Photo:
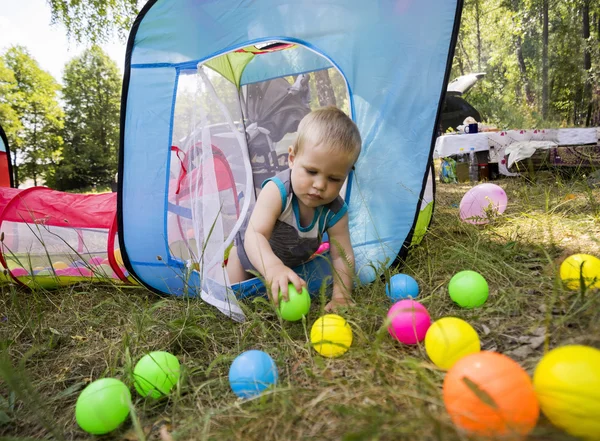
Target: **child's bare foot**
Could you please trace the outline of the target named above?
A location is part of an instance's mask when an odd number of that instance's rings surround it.
[[[336,310],[343,308],[351,307],[355,305],[355,303],[352,299],[343,297],[340,297],[336,298],[332,298],[330,302],[325,306],[325,311],[328,312],[333,312]]]

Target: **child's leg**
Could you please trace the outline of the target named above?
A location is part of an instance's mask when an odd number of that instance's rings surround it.
[[[253,277],[245,271],[238,256],[237,251],[237,247],[233,246],[230,251],[226,268],[229,279],[230,284],[235,284]]]

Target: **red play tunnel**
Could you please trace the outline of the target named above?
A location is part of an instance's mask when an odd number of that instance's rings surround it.
[[[34,283],[49,287],[85,280],[110,278],[115,280],[128,281],[119,250],[115,248],[117,231],[116,208],[116,193],[90,194],[76,194],[57,191],[42,187],[35,187],[23,190],[10,188],[0,188],[0,261],[6,270],[5,275],[6,281],[11,278],[21,284],[30,285]]]

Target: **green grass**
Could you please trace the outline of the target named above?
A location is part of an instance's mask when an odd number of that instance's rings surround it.
[[[133,366],[147,351],[166,350],[176,355],[183,364],[182,380],[169,398],[156,401],[141,399],[131,387],[136,417],[104,439],[127,439],[198,440],[294,440],[298,439],[341,440],[465,440],[464,435],[457,433],[445,412],[441,396],[444,373],[429,362],[423,346],[406,347],[392,340],[384,326],[384,317],[390,304],[385,295],[383,280],[355,290],[356,307],[343,312],[353,329],[355,342],[349,352],[337,359],[324,359],[311,350],[307,338],[311,323],[321,314],[323,305],[316,300],[306,323],[281,323],[266,300],[257,299],[243,303],[249,320],[243,324],[234,323],[197,299],[161,298],[141,288],[116,288],[94,284],[55,291],[23,291],[3,286],[0,301],[0,379],[0,436],[16,439],[93,439],[77,428],[73,409],[79,392],[90,381],[107,376],[119,378],[130,386]],[[480,334],[483,348],[509,354],[531,373],[546,348],[575,343],[600,347],[600,293],[588,291],[584,296],[565,291],[555,278],[562,258],[577,251],[600,255],[600,190],[588,187],[584,180],[541,173],[534,183],[519,179],[497,181],[508,193],[509,207],[492,225],[478,227],[459,222],[457,205],[469,185],[438,185],[434,222],[422,245],[411,252],[402,271],[415,276],[422,290],[420,298],[434,319],[453,315],[469,321]],[[258,348],[271,354],[279,367],[280,382],[276,388],[253,400],[239,401],[229,389],[227,375],[230,363],[241,351]],[[463,310],[453,304],[447,294],[447,283],[455,272],[470,268],[483,274],[490,284],[490,299],[481,309]],[[530,440],[571,440],[542,417]],[[535,336],[547,335],[546,342],[534,348],[529,346]]]

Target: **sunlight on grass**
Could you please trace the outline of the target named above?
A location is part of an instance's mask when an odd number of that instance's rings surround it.
[[[131,387],[137,418],[103,439],[161,439],[166,431],[175,440],[266,440],[319,439],[365,440],[369,439],[464,440],[451,424],[441,400],[441,386],[444,374],[429,361],[422,345],[405,346],[391,339],[383,322],[390,305],[385,293],[384,279],[355,290],[356,307],[342,312],[352,328],[355,339],[348,353],[334,360],[321,357],[311,349],[307,330],[320,315],[324,304],[315,298],[308,320],[293,323],[282,322],[265,299],[247,300],[242,304],[249,320],[241,325],[223,317],[219,312],[196,299],[161,298],[141,288],[120,288],[93,284],[73,286],[56,291],[25,291],[3,285],[0,303],[0,339],[2,346],[0,396],[0,436],[17,438],[91,439],[75,425],[74,405],[80,391],[92,380],[104,377],[117,377]],[[600,347],[600,294],[591,290],[583,296],[564,290],[556,277],[561,260],[577,251],[600,255],[600,227],[598,207],[589,200],[600,201],[600,190],[587,187],[583,181],[549,175],[540,175],[534,184],[518,179],[497,181],[507,192],[509,203],[506,213],[485,226],[474,226],[458,220],[458,203],[470,185],[439,185],[433,224],[422,244],[411,252],[402,271],[414,276],[421,288],[420,299],[434,319],[452,315],[471,322],[481,338],[482,348],[506,353],[531,372],[548,344],[550,348],[570,342]],[[247,349],[260,349],[270,354],[279,368],[280,384],[258,397],[242,402],[230,391],[227,377],[229,366],[235,357]],[[170,396],[161,400],[141,399],[132,387],[132,367],[145,354],[158,349],[176,354],[182,365],[181,379]],[[453,304],[447,293],[447,283],[455,273],[466,268],[480,272],[489,282],[490,296],[484,307],[468,311]],[[570,440],[542,418],[529,440]]]

